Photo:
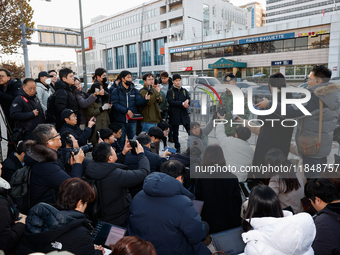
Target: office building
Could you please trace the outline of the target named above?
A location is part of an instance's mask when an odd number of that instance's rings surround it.
[[[239,6],[242,8],[246,10],[246,28],[249,29],[257,27],[261,27],[265,25],[265,11],[262,7],[262,4],[258,2],[252,2],[245,5]]]

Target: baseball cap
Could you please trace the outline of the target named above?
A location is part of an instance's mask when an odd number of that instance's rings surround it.
[[[45,71],[41,71],[38,75],[38,78],[45,77],[53,77],[53,75],[47,74],[49,73]]]
[[[226,75],[224,79],[227,83],[228,82],[232,80],[236,79],[235,74],[234,76],[231,72],[231,74]]]
[[[61,119],[64,120],[65,118],[69,118],[69,117],[72,113],[76,113],[72,110],[70,109],[64,109],[61,113]]]

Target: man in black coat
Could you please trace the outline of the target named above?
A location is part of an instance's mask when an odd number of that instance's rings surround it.
[[[57,118],[56,128],[59,132],[63,124],[63,120],[62,120],[60,115],[63,110],[66,109],[70,109],[74,111],[74,112],[78,112],[78,104],[76,99],[73,93],[74,90],[77,89],[74,85],[74,77],[72,69],[64,68],[59,71],[59,76],[60,80],[58,80],[55,84],[56,95],[55,99],[55,103]]]
[[[10,108],[14,99],[16,98],[22,85],[21,81],[17,79],[11,79],[11,75],[9,71],[5,69],[1,68],[0,71],[0,104],[7,120],[10,128],[13,129],[14,125],[14,121],[10,118]],[[8,155],[15,150],[14,144],[10,141],[8,144]],[[9,132],[11,131],[7,130],[8,137],[11,137]]]
[[[102,86],[105,91],[109,93],[108,85],[107,80],[107,74],[105,69],[103,68],[97,68],[94,75],[95,77],[93,84],[97,84]]]
[[[51,124],[40,124],[33,132],[34,141],[30,140],[25,143],[26,153],[24,161],[28,166],[32,166],[30,186],[31,192],[30,191],[31,207],[40,202],[52,204],[56,202],[58,190],[61,184],[66,180],[72,177],[77,177],[82,178],[84,169],[82,164],[85,157],[83,152],[81,149],[78,154],[73,156],[71,164],[73,167],[69,176],[63,169],[58,160],[58,156],[57,152],[61,145],[60,135]]]
[[[8,182],[10,182],[12,175],[19,169],[23,167],[24,163],[23,164],[25,152],[24,151],[24,143],[22,142],[18,144],[17,148],[17,152],[12,152],[3,162],[2,174],[2,178],[6,180]]]
[[[189,126],[190,122],[189,109],[190,95],[188,91],[181,86],[181,76],[178,74],[174,74],[173,77],[174,86],[168,90],[167,95],[167,100],[169,104],[169,108],[168,112],[169,112],[170,125],[172,126],[174,143],[178,153],[180,153],[180,144],[178,139],[179,131],[179,125],[183,125],[188,133],[190,128]]]
[[[36,82],[31,78],[26,78],[23,83],[23,87],[19,91],[19,95],[13,102],[10,109],[10,117],[16,122],[15,126],[24,130],[24,133],[22,139],[24,141],[33,139],[32,131],[40,124],[45,123],[45,119],[44,112],[37,96],[36,95]]]
[[[91,139],[92,133],[92,129],[91,129],[95,124],[94,120],[93,122],[94,117],[92,117],[88,123],[88,127],[87,127],[83,130],[81,130],[79,126],[77,124],[77,116],[75,112],[73,110],[69,109],[64,109],[61,114],[61,119],[65,121],[65,123],[60,130],[61,134],[65,132],[65,131],[69,131],[74,137],[78,142],[79,146],[83,146],[83,145],[87,144],[87,140]]]
[[[318,215],[314,222],[316,227],[316,235],[312,247],[314,251],[315,255],[323,255],[340,254],[340,196],[337,189],[335,185],[331,180],[324,178],[317,179],[310,179],[305,186],[305,193],[306,197],[310,200],[313,207],[318,211]]]
[[[84,162],[85,168],[85,176],[93,180],[97,180],[98,182],[100,192],[98,195],[103,205],[103,216],[99,218],[99,220],[120,226],[127,226],[127,216],[130,203],[132,199],[128,189],[129,188],[141,183],[150,172],[150,164],[144,153],[144,150],[137,140],[136,153],[139,159],[138,166],[138,170],[128,170],[126,165],[116,163],[117,161],[117,156],[113,148],[108,143],[104,142],[98,143],[94,148],[92,152],[93,161],[88,161]]]

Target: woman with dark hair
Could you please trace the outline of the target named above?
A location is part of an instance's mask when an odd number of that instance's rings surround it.
[[[90,119],[95,116],[96,120],[95,131],[92,136],[90,140],[94,146],[98,143],[97,138],[97,131],[103,128],[108,128],[110,123],[110,119],[109,114],[112,104],[109,103],[110,97],[108,93],[104,91],[104,95],[98,95],[94,103],[91,104],[87,109],[87,118]],[[87,94],[89,97],[92,94],[97,92],[103,90],[103,86],[98,83],[94,83],[89,90]]]
[[[278,196],[281,204],[282,208],[287,208],[285,207],[291,206],[295,214],[303,211],[303,207],[301,201],[304,196],[304,186],[303,181],[301,175],[298,170],[295,174],[295,172],[291,166],[291,162],[288,161],[282,151],[276,148],[268,150],[265,156],[265,165],[272,168],[283,169],[279,171],[278,170],[278,174],[273,174],[269,181],[269,187],[273,189]],[[288,170],[291,169],[291,171]]]
[[[95,247],[92,239],[91,232],[93,228],[90,221],[86,217],[84,213],[88,203],[94,201],[96,195],[94,189],[86,182],[78,178],[70,178],[63,182],[59,190],[58,198],[56,208],[46,203],[40,203],[34,206],[28,213],[26,223],[26,228],[19,247],[17,251],[18,255],[24,255],[36,252],[40,252],[47,253],[53,251],[68,251],[77,255],[87,255],[102,254],[103,249],[101,246]]]
[[[73,91],[73,93],[76,98],[78,105],[78,116],[77,114],[78,119],[78,123],[77,123],[82,130],[84,130],[87,125],[88,120],[86,114],[86,109],[96,101],[98,95],[104,95],[104,90],[101,90],[93,93],[88,96],[87,97],[85,93],[82,89],[82,86],[79,79],[75,77],[74,79],[75,83],[74,85],[78,88]]]
[[[109,245],[112,250],[111,255],[156,255],[156,252],[154,246],[149,242],[143,240],[135,236],[126,236],[117,241],[115,245]]]
[[[162,138],[164,145],[165,146],[167,146],[167,138],[170,132],[170,126],[166,121],[162,121],[156,126],[162,129],[164,136],[163,140]]]
[[[240,218],[242,200],[237,177],[230,172],[224,172],[218,176],[221,178],[210,179],[210,178],[205,179],[197,178],[196,181],[196,191],[195,195],[198,200],[205,201],[201,215],[203,220],[209,224],[210,228],[210,233],[214,233],[233,228],[241,225],[241,216]],[[226,165],[225,158],[222,149],[219,145],[209,145],[205,150],[201,164],[201,168],[212,166],[220,166],[221,168]]]
[[[284,118],[281,116],[274,114],[263,116],[258,116],[259,120],[263,120],[264,124],[261,128],[257,141],[255,152],[252,165],[255,166],[265,165],[265,155],[270,149],[275,148],[279,148],[284,154],[287,158],[289,151],[292,134],[294,127],[282,127],[281,122]],[[280,73],[276,73],[271,75],[268,81],[269,90],[273,92],[273,88],[277,88],[278,93],[277,96],[278,102],[281,103],[281,89],[286,87],[286,81],[284,75]],[[264,121],[264,119],[278,119],[281,121]],[[294,122],[291,123],[287,121],[285,124],[287,126],[293,126]],[[291,93],[287,93],[286,98],[293,98]]]
[[[246,244],[244,255],[251,255],[255,254],[268,255],[272,254],[281,255],[290,254],[299,255],[310,255],[314,254],[313,250],[311,246],[315,237],[316,229],[312,217],[307,213],[301,213],[294,215],[288,211],[282,211],[279,199],[275,192],[271,188],[264,185],[260,185],[253,188],[250,193],[248,206],[242,224],[245,231],[242,235],[243,240]]]

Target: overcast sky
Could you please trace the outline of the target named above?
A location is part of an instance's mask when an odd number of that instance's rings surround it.
[[[34,11],[33,20],[35,23],[35,27],[38,25],[46,25],[73,28],[80,28],[79,13],[79,0],[49,0],[52,2],[48,2],[45,0],[31,0],[30,3]],[[148,1],[142,0],[128,0],[124,1],[114,0],[82,0],[83,18],[84,25],[88,25],[93,17],[100,15],[104,15],[108,16]],[[76,61],[75,49],[61,48],[42,47],[35,45],[28,46],[29,54],[29,60],[47,60]],[[3,61],[4,60],[10,59],[19,61],[23,58],[22,54],[16,54],[11,56],[2,56]],[[230,2],[237,6],[253,2],[252,0],[231,0]],[[265,0],[258,0],[256,1],[262,3],[263,8],[265,8]],[[32,41],[38,41],[37,35],[34,35]],[[20,53],[23,51],[19,50],[17,51]]]

